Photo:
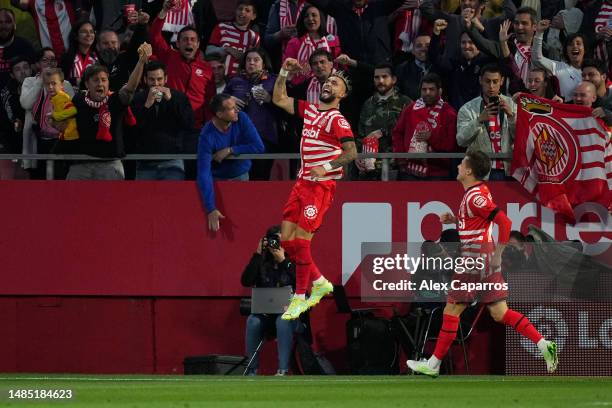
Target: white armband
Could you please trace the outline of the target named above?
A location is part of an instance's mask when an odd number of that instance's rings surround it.
[[[283,68],[282,67],[279,73],[279,76],[282,77],[286,78],[288,76],[289,72],[289,71]]]

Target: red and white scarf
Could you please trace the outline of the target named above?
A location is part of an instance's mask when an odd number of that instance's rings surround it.
[[[172,42],[176,41],[178,32],[185,26],[194,25],[194,19],[192,11],[193,0],[182,0],[180,8],[176,9],[173,8],[168,10],[162,30],[173,33],[171,40]]]
[[[427,116],[425,121],[422,126],[424,127],[428,127],[432,133],[438,128],[440,121],[440,116],[445,102],[440,98],[433,107],[428,107],[422,98],[420,98],[413,104],[413,111],[417,111],[423,109],[427,109]],[[426,159],[420,160],[411,160],[406,163],[406,169],[408,172],[420,177],[427,177],[429,170]],[[416,140],[416,133],[421,130],[417,124],[414,130],[408,151],[410,153],[422,153],[431,152],[432,150],[427,142],[420,142]]]
[[[527,85],[528,77],[529,67],[531,63],[531,46],[526,45],[519,43],[515,38],[514,42],[517,49],[517,52],[521,58],[519,61],[516,55],[514,60],[517,70],[516,75],[520,77],[523,81],[525,85]]]
[[[306,98],[309,103],[316,104],[320,104],[319,98],[322,86],[322,85],[316,77],[311,77],[310,81],[307,89]]]
[[[111,114],[108,107],[109,94],[101,101],[93,101],[86,95],[84,99],[89,108],[98,109],[98,130],[96,136],[96,140],[106,141],[108,142],[112,141],[112,135],[110,131],[111,121]]]
[[[501,128],[499,114],[498,115],[489,117],[487,122],[488,126],[488,132],[491,143],[492,151],[494,153],[502,153],[501,138]],[[492,167],[495,169],[505,169],[501,160],[492,160]]]
[[[53,108],[50,95],[45,91],[41,89],[39,96],[35,102],[32,109],[32,113],[34,120],[38,123],[40,131],[39,137],[46,140],[59,138],[60,133],[58,130],[51,126],[50,121],[50,115],[53,111]]]
[[[297,9],[295,14],[291,13],[291,9],[289,4],[289,0],[280,0],[279,9],[280,27],[281,29],[288,26],[296,24],[298,17],[302,10],[304,6],[305,2],[304,0],[299,0],[298,3]]]
[[[330,47],[326,37],[323,37],[313,42],[312,38],[307,34],[302,37],[302,38],[298,52],[297,57],[298,62],[303,66],[308,64],[310,56],[318,49],[324,49],[331,52],[331,47]]]
[[[98,61],[96,54],[91,50],[86,54],[84,55],[77,51],[74,59],[73,66],[71,72],[71,77],[75,79],[77,83],[80,82],[83,73],[88,66],[94,64]]]
[[[328,34],[333,34],[331,35],[337,36],[337,26],[336,22],[334,18],[328,15],[327,17],[326,15],[326,30]]]
[[[401,51],[407,53],[411,52],[413,45],[414,40],[417,36],[419,32],[421,25],[421,11],[417,8],[412,10],[405,10],[400,18],[403,22],[401,31],[397,34],[398,38],[401,42]]]
[[[608,27],[612,27],[612,3],[604,2],[601,7],[597,16],[595,20],[595,33],[599,33],[602,29]],[[607,49],[607,45],[605,40],[599,40],[596,44],[594,50],[594,54],[595,58],[608,63],[609,57]]]

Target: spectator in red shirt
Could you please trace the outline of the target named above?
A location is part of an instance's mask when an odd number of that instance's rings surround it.
[[[431,73],[424,76],[421,82],[421,97],[403,110],[392,133],[393,151],[399,153],[405,152],[414,153],[457,152],[458,148],[456,142],[456,131],[457,113],[449,104],[442,99],[442,81],[437,74]],[[400,160],[399,167],[399,180],[405,180],[444,179],[450,176],[451,165],[449,159],[419,159],[417,160]]]
[[[193,26],[187,26],[180,30],[177,39],[177,49],[171,48],[162,35],[162,28],[171,3],[165,2],[162,10],[154,21],[150,29],[150,36],[155,56],[167,65],[168,87],[186,94],[194,111],[195,127],[200,128],[205,121],[211,117],[208,107],[209,102],[216,93],[216,88],[212,69],[209,63],[204,60],[200,47],[199,35]]]

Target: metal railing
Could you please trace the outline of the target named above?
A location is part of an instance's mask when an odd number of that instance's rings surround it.
[[[87,155],[71,154],[0,154],[0,160],[46,160],[46,177],[49,181],[54,179],[54,161],[105,161],[119,159],[123,161],[142,161],[183,160],[197,160],[197,154],[130,154],[120,158],[100,158]],[[466,153],[359,153],[358,158],[376,158],[382,160],[381,175],[381,181],[389,181],[389,165],[391,159],[442,159],[463,158]],[[243,154],[230,156],[226,159],[237,160],[275,160],[300,159],[300,153],[265,153],[261,154]],[[509,160],[513,157],[511,153],[500,153],[496,154],[488,154],[491,159]]]

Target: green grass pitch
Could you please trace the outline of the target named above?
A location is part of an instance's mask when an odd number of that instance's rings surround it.
[[[493,376],[445,376],[435,379],[414,376],[370,377],[339,376],[321,377],[311,376],[265,377],[173,376],[113,376],[0,374],[0,407],[49,407],[86,408],[107,407],[143,408],[248,407],[276,408],[295,407],[429,407],[471,407],[612,407],[612,377],[515,377]],[[7,392],[12,389],[71,389],[74,394],[73,400],[10,400]]]

